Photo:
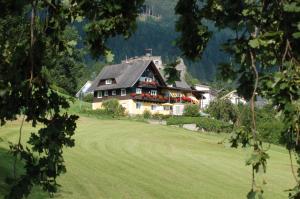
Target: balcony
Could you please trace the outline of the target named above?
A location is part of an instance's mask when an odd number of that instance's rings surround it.
[[[139,81],[138,83],[138,87],[144,87],[151,88],[155,88],[159,86],[159,83],[156,81],[149,82],[145,81]]]
[[[149,94],[141,93],[143,94],[138,94],[132,93],[131,95],[132,99],[140,101],[154,102],[157,103],[165,103],[169,101],[169,99],[161,95],[154,96]]]
[[[166,102],[175,103],[192,103],[192,99],[188,97],[170,97],[165,97],[161,95],[154,96],[147,93],[138,94],[134,93],[131,94],[132,99],[142,101],[152,102],[161,103],[168,103]]]

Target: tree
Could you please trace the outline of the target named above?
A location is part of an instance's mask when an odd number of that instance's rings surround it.
[[[209,105],[205,111],[210,114],[210,116],[214,117],[215,119],[222,120],[226,122],[233,121],[231,122],[235,122],[237,119],[237,107],[236,107],[232,104],[230,100],[226,99],[217,99],[213,101],[209,104]]]
[[[229,0],[222,1],[216,0],[179,0],[176,8],[176,12],[179,16],[176,26],[177,31],[182,32],[177,41],[177,45],[181,48],[186,56],[194,60],[201,58],[202,54],[213,34],[206,25],[208,21],[212,21],[218,30],[230,30],[236,35],[223,44],[223,50],[234,58],[231,63],[222,63],[220,69],[222,74],[232,78],[237,77],[238,87],[238,92],[247,99],[250,99],[252,124],[250,132],[237,127],[232,138],[235,147],[238,141],[243,141],[243,146],[250,145],[253,147],[253,153],[247,164],[252,166],[252,170],[253,176],[251,189],[247,196],[250,198],[263,197],[263,190],[264,182],[258,183],[255,176],[260,171],[266,172],[266,162],[269,157],[262,145],[256,126],[256,118],[254,102],[257,94],[262,95],[271,99],[278,112],[282,114],[283,120],[286,125],[283,132],[287,137],[291,138],[287,144],[287,148],[291,154],[292,150],[300,158],[299,130],[300,120],[300,86],[299,47],[300,29],[299,25],[300,19],[300,4],[298,0],[275,1]],[[291,198],[300,198],[300,186],[299,182],[300,170],[298,170],[298,176],[293,172],[297,185],[290,193]],[[227,75],[229,70],[231,75]]]
[[[6,198],[19,199],[28,196],[32,189],[33,185],[41,185],[44,190],[52,194],[57,191],[58,186],[56,180],[58,176],[66,171],[63,156],[63,147],[73,147],[75,143],[73,137],[76,127],[78,116],[69,114],[63,111],[70,106],[67,99],[50,89],[51,84],[45,72],[51,70],[59,65],[64,66],[66,62],[61,62],[64,55],[74,53],[74,41],[63,36],[68,27],[78,21],[85,21],[86,44],[94,58],[103,55],[110,55],[109,50],[106,46],[106,42],[110,37],[120,34],[128,37],[135,30],[135,20],[138,15],[139,9],[143,5],[143,0],[124,1],[120,0],[67,0],[63,1],[47,0],[14,1],[8,0],[0,0],[0,7],[0,114],[1,126],[9,120],[16,120],[21,115],[22,119],[18,143],[10,145],[13,157],[23,159],[25,172],[19,176],[14,169],[14,179],[10,179],[11,189]],[[24,121],[30,122],[35,127],[38,123],[44,126],[36,132],[32,132],[26,146],[21,143],[22,127]]]
[[[176,80],[177,81],[180,81],[180,73],[176,68],[177,65],[180,64],[180,60],[178,58],[177,60],[169,62],[165,67],[163,70],[164,76],[166,77],[168,85],[169,84],[174,84]]]
[[[84,50],[78,47],[78,44],[81,40],[75,27],[67,26],[63,33],[62,37],[68,45],[69,49],[56,57],[57,61],[55,66],[48,71],[47,71],[49,76],[47,77],[51,85],[55,85],[57,87],[62,88],[70,95],[74,96],[78,90],[80,85],[84,84],[88,77],[86,77],[87,69],[86,65],[83,62],[84,54]]]
[[[194,86],[195,85],[200,83],[200,81],[196,78],[195,78],[188,72],[187,71],[184,78],[188,85]]]

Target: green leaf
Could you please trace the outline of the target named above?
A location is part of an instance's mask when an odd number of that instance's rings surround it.
[[[253,48],[255,48],[259,47],[260,43],[259,45],[259,40],[257,39],[254,39],[250,40],[248,44]]]
[[[107,63],[112,63],[114,59],[114,54],[110,51],[106,50],[108,51],[105,51],[105,58]]]
[[[300,12],[300,8],[297,4],[296,2],[291,2],[293,3],[285,3],[284,6],[284,11],[289,12]]]
[[[74,47],[77,45],[77,41],[76,40],[72,40],[68,42],[67,41],[67,45]]]
[[[62,0],[62,4],[64,8],[70,8],[71,6],[70,0]]]
[[[292,34],[295,39],[299,39],[300,37],[300,32],[297,32]]]
[[[252,189],[247,195],[247,199],[255,199],[256,197],[256,191],[255,193]]]

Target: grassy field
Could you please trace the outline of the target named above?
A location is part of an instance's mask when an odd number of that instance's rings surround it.
[[[249,152],[242,149],[232,149],[218,143],[220,136],[196,133],[173,127],[146,124],[139,122],[120,120],[101,120],[83,117],[79,121],[76,136],[76,148],[65,149],[65,156],[68,172],[58,179],[62,186],[56,197],[60,199],[79,199],[122,198],[126,199],[133,198],[149,198],[192,199],[196,198],[217,199],[240,199],[245,197],[250,188],[251,176],[250,168],[245,166],[245,160]],[[287,194],[284,190],[291,188],[294,184],[290,168],[288,155],[284,149],[273,145],[269,153],[271,158],[268,164],[268,171],[265,177],[268,184],[265,186],[266,198],[275,199],[287,198]],[[7,154],[7,141],[15,141],[20,123],[16,121],[0,128],[0,136],[4,141],[0,142],[0,177],[0,199],[8,188],[3,182],[4,176],[11,174],[11,159]],[[46,198],[48,196],[37,190],[29,198]],[[26,133],[30,133],[32,129],[27,126],[23,129]]]

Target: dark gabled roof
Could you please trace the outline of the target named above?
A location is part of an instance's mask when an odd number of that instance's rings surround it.
[[[128,63],[124,63],[113,65],[109,65],[103,68],[99,75],[97,76],[89,90],[91,91],[100,90],[105,90],[116,89],[132,87],[137,81],[149,65],[154,64],[152,61],[140,60],[139,60],[132,62]],[[99,85],[100,80],[105,80],[107,79],[115,79],[116,83],[115,84],[107,85]],[[164,85],[165,84],[161,76],[160,78]],[[155,66],[154,69],[158,71]]]

